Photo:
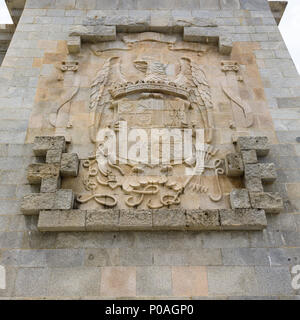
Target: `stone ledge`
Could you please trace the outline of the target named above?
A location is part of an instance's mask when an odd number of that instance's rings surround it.
[[[221,226],[222,230],[261,230],[267,227],[267,223],[266,216],[264,210],[250,209],[237,209],[235,210],[220,210],[220,218]]]
[[[265,228],[267,224],[266,218],[264,210],[254,209],[239,209],[233,210],[229,209],[219,210],[182,210],[178,209],[146,210],[94,210],[90,211],[82,210],[50,210],[42,210],[39,217],[38,226],[38,230],[43,231],[59,232],[66,231],[98,231],[102,232],[129,231],[196,231],[247,230],[261,230]]]
[[[94,43],[108,41],[112,41],[116,40],[116,27],[114,26],[103,26],[97,25],[99,26],[80,26],[72,27],[70,30],[69,36],[72,37],[80,37],[82,42],[89,42]]]
[[[165,34],[173,34],[178,33],[183,34],[183,40],[189,42],[197,42],[214,44],[218,46],[220,54],[225,55],[230,55],[233,47],[233,43],[231,34],[227,34],[223,29],[205,19],[192,18],[193,21],[177,20],[166,20],[159,17],[153,17],[149,18],[149,21],[133,21],[130,19],[116,19],[109,22],[104,19],[100,18],[99,23],[91,21],[88,22],[83,25],[77,25],[70,28],[67,43],[69,54],[76,54],[80,53],[81,46],[81,42],[98,43],[98,42],[115,41],[117,38],[117,33],[132,33],[155,32]]]

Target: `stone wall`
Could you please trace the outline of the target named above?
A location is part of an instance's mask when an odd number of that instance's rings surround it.
[[[10,298],[22,297],[29,298],[91,298],[150,297],[211,298],[230,299],[238,297],[270,297],[278,299],[297,299],[299,293],[291,287],[291,267],[300,262],[300,142],[299,117],[300,100],[299,93],[300,83],[298,74],[280,34],[274,18],[265,0],[168,0],[163,1],[71,0],[28,0],[0,70],[0,264],[6,266],[7,278],[7,290],[0,290],[0,296]],[[254,45],[256,58],[277,136],[269,156],[263,161],[274,162],[279,169],[277,182],[269,187],[269,191],[279,192],[284,200],[285,210],[280,214],[268,214],[268,227],[264,231],[180,232],[84,232],[70,232],[44,233],[37,231],[37,218],[24,216],[20,211],[21,198],[29,193],[38,191],[36,187],[29,185],[26,176],[26,167],[34,161],[31,144],[25,144],[28,123],[35,101],[39,75],[47,75],[48,69],[43,64],[44,52],[55,52],[68,39],[70,27],[80,25],[88,17],[121,15],[135,16],[147,13],[164,23],[165,17],[178,16],[179,11],[181,15],[215,19],[220,26],[233,36],[231,41]],[[244,54],[243,59],[251,59]]]

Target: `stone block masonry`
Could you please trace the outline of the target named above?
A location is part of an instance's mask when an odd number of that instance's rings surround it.
[[[298,299],[300,294],[291,287],[291,268],[300,262],[300,198],[299,95],[300,83],[298,74],[281,36],[267,1],[244,0],[224,1],[136,1],[27,0],[9,48],[0,68],[0,233],[0,265],[6,269],[6,289],[0,289],[0,297],[12,299],[45,298],[120,298],[163,297],[224,299],[247,298]],[[38,84],[51,69],[53,61],[66,59],[68,50],[75,55],[86,45],[77,35],[70,38],[70,28],[81,26],[88,19],[94,20],[95,16],[126,21],[132,16],[143,21],[127,27],[138,32],[144,31],[146,22],[155,22],[156,26],[170,30],[166,16],[182,21],[183,27],[205,27],[222,29],[229,39],[222,42],[230,59],[236,60],[243,65],[253,62],[246,71],[254,75],[253,65],[257,66],[260,74],[252,79],[257,86],[253,94],[261,101],[254,106],[258,111],[253,119],[260,127],[250,136],[268,136],[269,124],[275,133],[270,139],[270,153],[263,158],[251,148],[240,150],[244,165],[275,163],[278,179],[272,184],[274,170],[268,166],[247,171],[254,175],[250,185],[258,188],[248,197],[236,178],[232,177],[233,187],[244,195],[242,204],[230,193],[232,185],[228,189],[228,201],[239,208],[206,215],[205,212],[187,212],[186,219],[188,231],[159,230],[171,214],[155,221],[156,231],[127,231],[117,232],[114,228],[119,214],[99,216],[98,211],[80,212],[75,209],[65,211],[61,210],[42,210],[39,215],[23,215],[20,209],[23,197],[29,194],[56,194],[61,186],[54,178],[59,163],[59,175],[62,176],[62,154],[77,154],[80,159],[85,147],[71,143],[62,153],[49,150],[48,157],[42,150],[43,163],[31,167],[32,173],[41,167],[40,176],[34,175],[31,186],[27,178],[27,169],[34,161],[32,140],[27,139],[28,122],[31,116],[35,117],[34,138],[42,120],[37,113],[32,114],[37,96],[42,98],[38,103],[39,109],[58,107],[46,103],[43,98],[46,93],[37,91]],[[283,202],[283,212],[261,214],[269,203],[274,210],[273,198],[265,199],[266,193],[274,195],[279,194]],[[205,231],[206,226],[239,225],[242,221],[249,227],[249,231]],[[66,161],[66,174],[76,174],[76,156]],[[267,99],[268,109],[272,117],[271,124],[262,111],[262,99]],[[61,230],[56,232],[39,232],[37,224],[47,226],[48,231],[60,224]],[[267,227],[262,231],[254,231],[258,215]],[[52,189],[44,193],[38,188],[43,178]],[[179,214],[171,218],[175,229],[183,224]],[[232,146],[232,153],[239,153],[224,134],[221,139]],[[251,210],[247,221],[240,220],[244,210]],[[229,110],[227,105],[218,105],[219,110]],[[203,232],[194,231],[195,226],[201,225]],[[242,90],[243,99],[249,99],[248,93]],[[248,208],[249,202],[259,206],[252,209]],[[198,19],[203,25],[194,25]],[[126,26],[118,23],[120,30]],[[260,209],[262,200],[267,201]],[[52,179],[47,182],[48,173]]]

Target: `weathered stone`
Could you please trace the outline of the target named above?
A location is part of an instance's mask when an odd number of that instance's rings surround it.
[[[85,42],[91,42],[93,43],[105,41],[112,41],[116,40],[116,27],[114,26],[105,26],[98,25],[94,26],[79,26],[73,27],[70,31],[69,36],[71,37],[76,36],[80,36],[82,41]]]
[[[260,163],[259,165],[260,171],[260,175],[263,183],[270,183],[275,181],[277,177],[276,169],[274,164],[272,163]]]
[[[61,161],[62,154],[62,150],[58,149],[59,150],[49,150],[46,155],[46,163],[48,163],[59,164]]]
[[[119,221],[120,230],[151,230],[152,228],[152,212],[149,210],[120,210],[120,223]]]
[[[80,52],[81,48],[81,40],[80,36],[72,36],[68,38],[67,43],[68,50],[70,54],[76,54]]]
[[[234,209],[247,209],[251,208],[250,203],[249,194],[247,189],[233,189],[230,194],[230,198],[231,208]]]
[[[282,209],[283,211],[283,201],[279,194],[280,193],[276,193],[256,192],[249,192],[251,205],[254,208],[261,209],[265,210],[266,213],[279,213]]]
[[[240,154],[236,153],[229,153],[231,154],[227,154],[225,158],[225,165],[226,175],[230,177],[233,177],[242,176],[244,171],[244,167],[242,159]]]
[[[162,229],[163,230],[184,230],[186,225],[185,218],[185,210],[173,209],[162,209],[160,210],[153,210],[152,214],[153,218],[153,229],[158,230]]]
[[[218,43],[219,39],[219,31],[217,28],[209,27],[184,27],[184,33],[183,37],[184,41],[194,42],[209,43]]]
[[[73,209],[74,199],[74,195],[72,190],[65,189],[61,189],[56,192],[56,194],[55,201],[53,210],[54,209],[65,210]]]
[[[260,166],[259,164],[246,164],[245,167],[245,171],[244,178],[245,186],[248,191],[258,192],[263,191],[263,187],[261,179],[261,175]]]
[[[24,214],[29,215],[38,214],[40,210],[49,210],[53,209],[55,201],[55,193],[40,193],[35,194],[30,194],[24,197],[22,202],[21,205],[21,210]]]
[[[48,211],[41,211],[39,215],[38,225],[38,229],[45,232],[50,231],[85,231],[85,223],[86,211],[78,210],[50,210]]]
[[[218,210],[187,210],[186,213],[186,226],[187,230],[219,230],[220,228],[219,214]]]
[[[220,215],[221,227],[224,230],[262,230],[267,226],[267,222],[264,210],[246,209],[241,209],[229,210],[225,209],[220,211]]]
[[[42,180],[42,179],[53,178],[58,178],[59,176],[59,171],[60,169],[58,165],[54,164],[48,164],[38,163],[36,164],[31,164],[28,166],[27,173],[27,178],[30,184],[40,184]]]
[[[245,177],[255,177],[259,178],[261,177],[260,164],[256,163],[258,164],[246,164],[245,167]]]
[[[34,214],[38,214],[40,210],[68,210],[73,208],[74,196],[72,190],[67,190],[61,189],[54,193],[40,193],[30,194],[24,197],[21,206],[21,211],[25,214],[31,215]]]
[[[119,217],[120,213],[119,210],[112,210],[106,209],[108,210],[99,210],[87,211],[86,220],[86,230],[89,231],[115,231],[119,230]]]
[[[232,51],[233,45],[233,43],[231,39],[227,37],[223,36],[220,36],[219,41],[219,50],[220,54],[226,55],[230,55]]]
[[[241,151],[242,157],[244,164],[254,164],[258,162],[257,157],[256,151],[254,150],[243,150],[245,151]]]
[[[34,154],[37,156],[46,156],[47,151],[50,150],[60,150],[65,151],[66,145],[65,138],[62,136],[54,136],[56,137],[50,136],[37,136],[39,137],[35,137],[33,149]]]
[[[255,150],[258,156],[266,156],[269,152],[270,148],[267,137],[248,137],[244,136],[246,137],[238,137],[237,142],[237,149],[239,152],[245,150]]]
[[[41,184],[40,192],[43,193],[45,193],[56,192],[57,190],[60,186],[61,181],[60,177],[50,177],[48,178],[43,178]]]
[[[63,177],[66,177],[71,176],[75,177],[78,175],[79,165],[79,161],[78,156],[77,154],[73,154],[63,153],[62,155],[60,172]]]
[[[263,187],[262,182],[260,177],[246,177],[245,175],[244,180],[245,186],[248,191],[255,192],[263,192]]]

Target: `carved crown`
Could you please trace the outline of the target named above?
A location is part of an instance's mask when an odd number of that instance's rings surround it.
[[[156,93],[164,93],[170,95],[176,96],[181,98],[188,99],[191,90],[186,87],[178,85],[173,82],[165,81],[148,81],[140,80],[134,83],[128,82],[115,86],[110,91],[110,93],[114,99],[122,97],[130,94],[147,92]]]

